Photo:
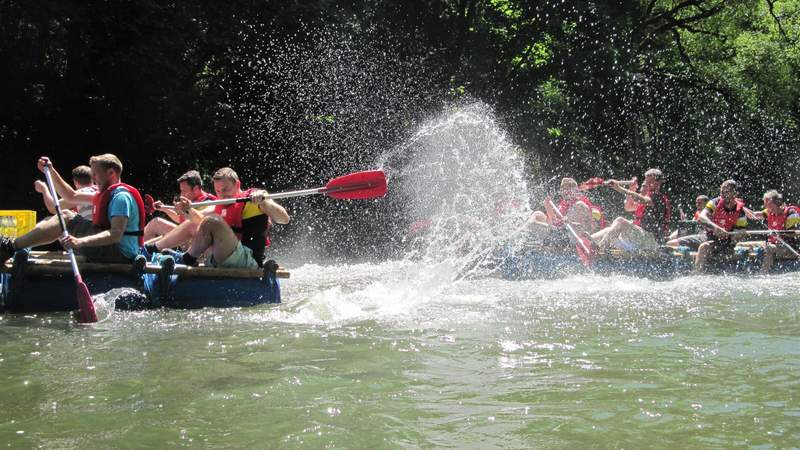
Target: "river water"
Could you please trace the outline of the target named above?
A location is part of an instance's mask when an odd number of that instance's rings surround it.
[[[796,446],[800,439],[800,327],[798,321],[800,277],[793,275],[756,278],[690,277],[664,282],[622,277],[579,277],[553,281],[451,280],[454,268],[398,261],[379,264],[297,267],[283,289],[288,302],[281,305],[227,310],[116,312],[108,321],[91,329],[73,325],[66,314],[2,317],[0,324],[0,442],[12,448],[89,448],[181,446],[227,448],[549,448],[738,447],[779,448]]]
[[[410,222],[421,219],[423,231],[406,235],[407,251],[377,261],[345,264],[312,264],[299,253],[283,261],[293,274],[283,285],[284,304],[238,309],[115,311],[106,322],[88,328],[75,325],[67,314],[0,315],[0,445],[16,448],[392,448],[796,448],[800,439],[800,275],[793,274],[763,277],[684,277],[669,281],[583,275],[554,280],[507,281],[463,270],[488,250],[515,240],[538,187],[529,185],[518,157],[498,126],[481,108],[453,111],[424,125],[410,140],[378,161],[391,178],[385,206]]]

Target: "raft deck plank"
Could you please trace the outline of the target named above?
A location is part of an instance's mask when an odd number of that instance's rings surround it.
[[[253,278],[257,279],[263,277],[263,269],[238,269],[234,268],[194,267],[182,265],[176,265],[174,270],[175,274],[188,278],[231,278],[246,279]],[[25,270],[27,274],[38,275],[51,275],[72,274],[72,269],[68,259],[46,259],[37,255],[28,260],[28,265]],[[113,264],[87,263],[83,262],[79,268],[82,273],[99,273],[130,274],[134,272],[131,264]],[[147,264],[144,269],[144,273],[161,273],[161,266],[153,264]],[[276,271],[276,277],[286,279],[290,277],[290,273],[284,269],[280,268]],[[13,265],[10,261],[0,268],[0,272],[13,272]]]

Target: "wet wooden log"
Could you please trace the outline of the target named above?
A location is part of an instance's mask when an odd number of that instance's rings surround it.
[[[72,273],[70,263],[65,254],[60,252],[32,252],[25,270],[26,274],[37,275],[59,275]],[[263,278],[263,269],[242,269],[234,268],[196,267],[176,265],[174,273],[186,278],[211,278],[238,279]],[[110,273],[127,275],[132,274],[134,270],[132,264],[114,264],[88,263],[83,259],[84,263],[79,260],[79,267],[82,274]],[[144,273],[161,273],[161,266],[153,264],[147,264],[144,269]],[[279,268],[276,272],[276,277],[285,279],[290,277],[290,273],[283,268]],[[10,259],[4,266],[0,268],[0,272],[12,272],[13,263]]]

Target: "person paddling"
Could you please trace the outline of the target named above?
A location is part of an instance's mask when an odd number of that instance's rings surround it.
[[[612,246],[629,252],[655,249],[666,240],[672,215],[671,202],[668,196],[660,191],[665,179],[661,170],[653,168],[645,172],[641,192],[636,192],[636,184],[631,185],[629,189],[624,187],[616,180],[607,180],[607,185],[616,191],[627,195],[624,207],[627,212],[633,213],[635,219],[631,220],[622,217],[617,217],[610,226],[591,235],[593,241],[601,248]]]
[[[76,194],[89,194],[84,198],[88,200],[83,203],[71,203],[61,198],[60,204],[63,209],[71,209],[88,220],[92,219],[93,210],[92,199],[99,189],[93,183],[92,178],[91,167],[84,165],[80,165],[73,169],[71,175]],[[37,179],[34,184],[34,189],[41,194],[46,208],[52,214],[56,214],[56,210],[53,199],[45,182]]]
[[[707,226],[707,240],[699,245],[694,264],[695,272],[704,272],[706,263],[709,258],[731,255],[737,242],[743,238],[744,234],[736,231],[741,231],[747,228],[747,219],[745,215],[744,202],[737,197],[737,183],[733,180],[725,180],[720,187],[720,195],[709,201],[697,220]]]
[[[268,191],[253,189],[242,190],[239,178],[232,168],[221,168],[214,174],[213,181],[216,194],[220,199],[241,198],[249,198],[250,202],[245,202],[213,206],[201,211],[189,207],[189,200],[183,196],[176,207],[188,211],[190,219],[200,226],[187,252],[167,252],[175,258],[175,262],[192,266],[197,265],[197,258],[209,249],[211,253],[207,264],[216,267],[243,268],[255,268],[262,267],[265,249],[270,244],[268,232],[271,223],[286,224],[291,220],[284,208],[268,197]]]
[[[793,205],[788,205],[784,202],[783,197],[777,190],[768,190],[763,197],[764,210],[754,212],[744,207],[744,211],[749,218],[761,221],[766,221],[766,225],[769,230],[782,231],[793,231],[800,235],[800,207]],[[755,241],[741,242],[740,246],[751,247],[762,247],[765,251],[761,269],[762,273],[768,273],[776,259],[797,259],[798,235],[776,234],[767,235],[766,241]]]
[[[157,200],[153,205],[155,210],[164,213],[168,218],[155,217],[146,224],[144,232],[144,240],[148,243],[154,243],[154,239],[164,236],[176,229],[181,224],[187,221],[187,212],[180,209],[165,208],[163,202]],[[215,200],[218,198],[213,194],[208,193],[203,190],[201,174],[196,170],[190,170],[179,177],[177,180],[180,196],[186,198],[191,202],[199,202],[209,200]],[[183,240],[178,242],[188,242],[194,235],[197,229],[197,225],[189,221],[189,225],[185,226],[176,238]],[[168,245],[163,248],[171,247]],[[174,203],[178,203],[177,199]]]
[[[91,197],[94,208],[94,214],[91,221],[70,210],[63,210],[68,235],[62,237],[58,216],[52,216],[40,222],[29,232],[12,240],[4,237],[0,238],[0,265],[9,259],[16,250],[48,244],[58,240],[65,249],[72,249],[92,262],[111,263],[131,262],[140,252],[144,225],[144,206],[141,196],[136,188],[121,182],[122,164],[114,154],[104,154],[91,157],[89,164],[94,179],[100,192]],[[52,166],[49,158],[43,156],[38,161],[37,167],[42,171],[48,165],[58,194],[63,196],[66,201],[76,203],[83,203],[89,194],[78,193],[65,181]]]

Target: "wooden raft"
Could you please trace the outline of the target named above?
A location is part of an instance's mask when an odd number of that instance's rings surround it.
[[[30,255],[25,272],[34,275],[56,275],[72,273],[71,265],[64,252],[41,252],[33,251]],[[186,278],[235,278],[239,279],[262,278],[264,272],[262,268],[256,269],[220,268],[200,266],[196,267],[181,265],[176,265],[173,273]],[[133,265],[127,264],[87,263],[83,256],[76,256],[81,274],[98,273],[110,273],[127,275],[133,273]],[[147,263],[143,271],[145,273],[161,273],[161,266]],[[9,260],[0,268],[0,272],[13,272],[13,261]],[[290,277],[290,273],[283,268],[279,268],[276,272],[276,277],[286,279]]]

